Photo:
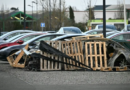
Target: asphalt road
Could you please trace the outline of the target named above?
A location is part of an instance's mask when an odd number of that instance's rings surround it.
[[[42,71],[38,72],[32,71],[26,71],[23,69],[13,68],[8,64],[10,63],[6,62],[0,61],[0,90],[84,90],[82,89],[87,90],[130,90],[130,73],[129,71],[125,72],[103,72],[95,71],[97,72],[91,71]]]

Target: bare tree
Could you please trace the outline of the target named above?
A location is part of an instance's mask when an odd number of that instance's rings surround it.
[[[39,22],[44,22],[46,25],[44,29],[45,30],[49,30],[49,25],[51,25],[51,29],[53,30],[57,30],[62,26],[66,25],[67,22],[67,25],[69,21],[65,12],[66,11],[65,0],[61,0],[61,4],[59,1],[60,0],[51,0],[51,16],[50,16],[50,12],[49,9],[50,11],[49,6],[48,2],[49,3],[48,1],[50,0],[46,0],[42,1],[44,0],[39,0],[40,4],[40,5],[42,8],[42,12],[41,17],[38,22],[41,23]],[[51,17],[51,21],[50,23],[50,18]]]
[[[0,14],[1,18],[0,19],[0,25],[1,29],[0,27],[1,31],[10,31],[14,28],[13,27],[12,23],[10,19],[10,14],[9,9],[7,9],[3,4],[1,7]]]
[[[124,10],[124,6],[123,3],[119,0],[117,2],[117,12],[115,12],[115,17],[114,15],[115,19],[123,19],[124,17],[124,12],[123,14]]]

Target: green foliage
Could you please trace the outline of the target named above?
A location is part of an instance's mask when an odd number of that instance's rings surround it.
[[[71,6],[69,8],[69,15],[70,19],[74,25],[75,21],[74,19],[75,19],[73,10]]]
[[[75,25],[73,26],[80,28],[82,32],[85,32],[86,31],[85,26],[87,24],[83,23],[79,22],[81,23],[75,23]]]
[[[21,24],[18,22],[13,22],[13,30],[23,29],[23,25],[19,25]]]

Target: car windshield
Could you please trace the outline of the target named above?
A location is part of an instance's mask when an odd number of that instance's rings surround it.
[[[21,40],[23,40],[25,42],[35,37],[41,35],[39,34],[34,35],[36,34],[32,35],[31,35],[20,37],[11,41],[12,42],[14,42],[20,39]]]
[[[106,26],[106,29],[111,29],[115,30],[117,29],[113,26]],[[103,29],[103,26],[98,26],[99,29]]]
[[[107,37],[111,35],[115,33],[108,33],[110,34],[106,34],[106,38]]]
[[[79,30],[81,29],[75,28],[64,28],[64,33],[69,34],[78,34],[83,33]]]
[[[10,42],[17,39],[18,38],[19,38],[25,34],[19,34],[21,35],[17,35],[7,40],[6,41],[6,42]]]
[[[130,25],[128,25],[127,28],[128,31],[130,31]]]

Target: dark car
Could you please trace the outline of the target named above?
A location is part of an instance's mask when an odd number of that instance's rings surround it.
[[[65,41],[71,39],[73,38],[71,37],[84,36],[87,34],[65,34],[67,35],[60,36],[52,39],[51,41],[58,41],[56,40]]]
[[[86,42],[94,42],[98,41],[102,42],[106,42],[106,46],[107,52],[106,50],[107,58],[107,62],[108,66],[113,67],[117,67],[115,66],[121,67],[128,66],[129,69],[130,67],[130,50],[125,47],[125,46],[121,44],[119,44],[123,42],[121,41],[115,41],[110,39],[104,38],[96,38],[98,39],[94,38],[90,38],[92,39],[84,40]],[[124,41],[123,43],[125,44]],[[129,43],[128,41],[127,43]],[[83,52],[85,52],[84,50]]]
[[[4,48],[0,50],[0,60],[6,60],[6,57],[15,52],[18,51],[23,48],[28,44],[29,44],[29,50],[36,47],[38,43],[42,40],[47,41],[45,40],[50,40],[54,38],[65,34],[60,34],[50,33],[52,34],[47,34],[38,36],[31,39],[26,42],[22,43],[24,44],[16,45]]]
[[[90,35],[95,34],[102,34],[103,33],[103,29],[92,29],[94,30],[90,30],[83,33],[86,34],[92,34]],[[117,33],[121,31],[119,31],[110,29],[106,29],[106,32],[112,32]]]
[[[130,31],[125,31],[127,32],[121,32],[113,34],[105,38],[114,39],[121,40],[125,40],[130,41]]]
[[[117,28],[113,25],[106,25],[106,29],[117,30]],[[102,24],[100,25],[96,25],[95,29],[103,29],[103,25]]]

